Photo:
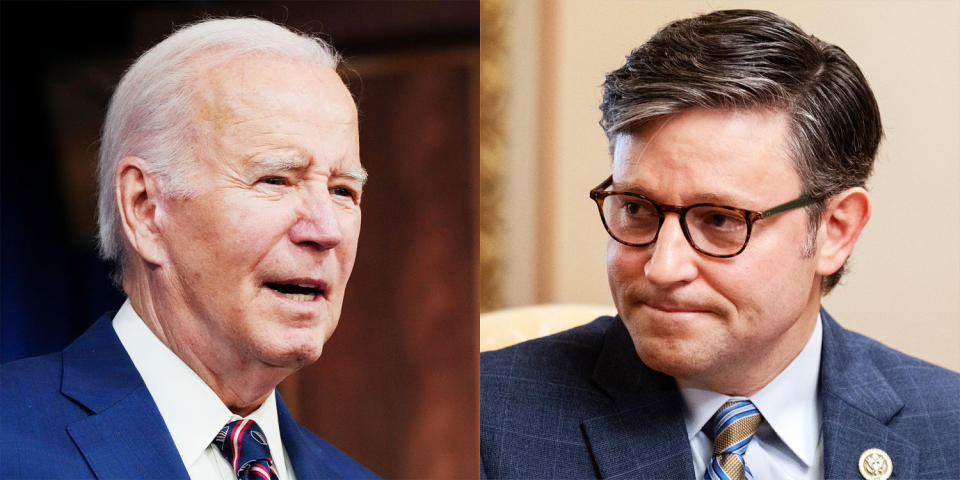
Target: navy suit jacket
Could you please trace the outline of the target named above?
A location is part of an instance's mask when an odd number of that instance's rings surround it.
[[[490,478],[609,478],[694,479],[693,463],[682,411],[683,400],[673,378],[646,367],[639,358],[620,318],[602,317],[582,327],[481,355],[481,454],[483,473]],[[821,408],[825,479],[859,479],[858,460],[864,449],[880,448],[891,456],[894,479],[934,478],[960,479],[960,375],[893,350],[863,336],[843,329],[823,310],[823,336],[819,393]]]
[[[190,479],[164,422],[147,388],[112,327],[110,315],[105,315],[63,352],[7,363],[0,368],[0,478],[138,479],[143,478]],[[277,400],[280,434],[298,479],[303,480],[326,478],[379,478],[371,472],[326,442],[295,422],[279,396]]]

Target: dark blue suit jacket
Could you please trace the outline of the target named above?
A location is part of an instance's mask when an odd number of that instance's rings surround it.
[[[0,478],[136,479],[145,478],[190,479],[164,422],[150,394],[112,327],[110,316],[105,315],[63,352],[7,363],[0,370]],[[326,478],[379,478],[371,472],[296,422],[278,396],[277,401],[280,433],[298,479],[303,480]]]
[[[490,478],[644,478],[655,479],[694,478],[693,464],[682,412],[683,401],[673,378],[646,367],[638,357],[625,327],[618,318],[601,317],[588,325],[493,352],[481,354],[481,454],[483,473]],[[934,478],[960,479],[960,375],[893,350],[863,336],[843,329],[823,310],[823,339],[819,392],[821,407],[825,478],[859,479],[858,461],[863,450],[879,447],[892,458],[894,479]]]

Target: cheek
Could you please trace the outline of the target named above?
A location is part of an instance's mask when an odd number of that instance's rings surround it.
[[[207,196],[184,201],[171,210],[168,218],[171,220],[170,253],[174,263],[179,264],[183,271],[199,270],[201,272],[211,271],[210,266],[222,265],[240,246],[234,244],[236,238],[236,226],[230,211],[225,209],[220,202]]]
[[[701,267],[700,274],[702,279],[714,298],[717,307],[721,308],[728,318],[757,318],[759,310],[769,306],[760,291],[767,287],[768,282],[764,280],[757,281],[765,277],[757,275],[763,275],[762,270],[747,262],[730,262],[725,264],[707,264]],[[734,329],[740,322],[732,322]]]
[[[734,327],[738,326],[757,335],[779,328],[775,319],[792,316],[807,300],[804,284],[804,263],[801,259],[788,257],[782,253],[767,252],[767,254],[744,258],[725,266],[722,270],[712,269],[704,269],[703,275],[713,288],[732,304],[740,321]]]
[[[610,238],[607,244],[607,270],[610,287],[615,297],[626,289],[633,283],[641,279],[644,274],[644,267],[647,257],[645,249],[626,246]]]
[[[610,238],[607,245],[607,259],[608,273],[621,278],[626,278],[640,276],[643,274],[643,269],[647,256],[645,248],[639,248],[626,246]]]
[[[185,211],[190,217],[189,223],[182,225],[190,231],[174,255],[181,257],[179,270],[193,273],[186,275],[197,289],[211,288],[221,292],[250,287],[244,280],[255,269],[271,258],[269,254],[282,241],[290,221],[290,213],[279,206],[247,198],[226,197],[204,205],[188,205]]]
[[[617,244],[614,240],[608,238],[607,247],[607,254],[606,261],[608,280],[611,291],[615,296],[618,289],[618,286],[621,282],[621,275],[620,256],[618,251]]]
[[[352,214],[341,220],[342,230],[343,237],[341,243],[337,248],[338,252],[338,257],[343,268],[343,273],[345,278],[349,278],[351,272],[354,264],[358,248],[359,235],[361,226],[361,216],[358,211],[356,214]]]
[[[293,208],[278,203],[266,202],[262,200],[255,201],[247,199],[247,201],[239,200],[223,208],[230,213],[225,215],[222,235],[225,242],[228,242],[234,251],[239,254],[259,252],[263,254],[266,248],[277,243],[279,239],[287,234],[295,219]]]
[[[277,243],[278,238],[284,236],[288,230],[287,223],[281,218],[268,215],[248,215],[248,216],[236,218],[229,227],[229,231],[224,232],[224,240],[236,255],[246,255],[258,252],[262,253],[266,248]]]

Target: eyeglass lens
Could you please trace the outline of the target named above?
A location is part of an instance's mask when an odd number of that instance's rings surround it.
[[[713,255],[728,255],[736,253],[742,248],[747,239],[748,231],[747,221],[741,213],[715,206],[702,205],[689,208],[681,221],[686,223],[689,239],[696,248]],[[629,244],[644,245],[651,243],[656,239],[660,227],[661,213],[651,201],[627,195],[615,194],[605,198],[603,204],[604,219],[610,232],[616,239]]]

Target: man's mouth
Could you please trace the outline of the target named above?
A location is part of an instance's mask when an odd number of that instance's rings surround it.
[[[647,306],[660,311],[670,313],[696,313],[701,312],[704,310],[698,307],[675,304],[668,304],[646,303]]]
[[[286,283],[280,282],[266,282],[264,285],[269,288],[292,300],[304,302],[309,302],[314,300],[325,293],[324,289],[321,285],[313,283],[295,282]]]
[[[641,299],[641,303],[649,308],[670,314],[699,313],[708,313],[714,310],[708,305],[695,302],[687,302],[658,298]]]

